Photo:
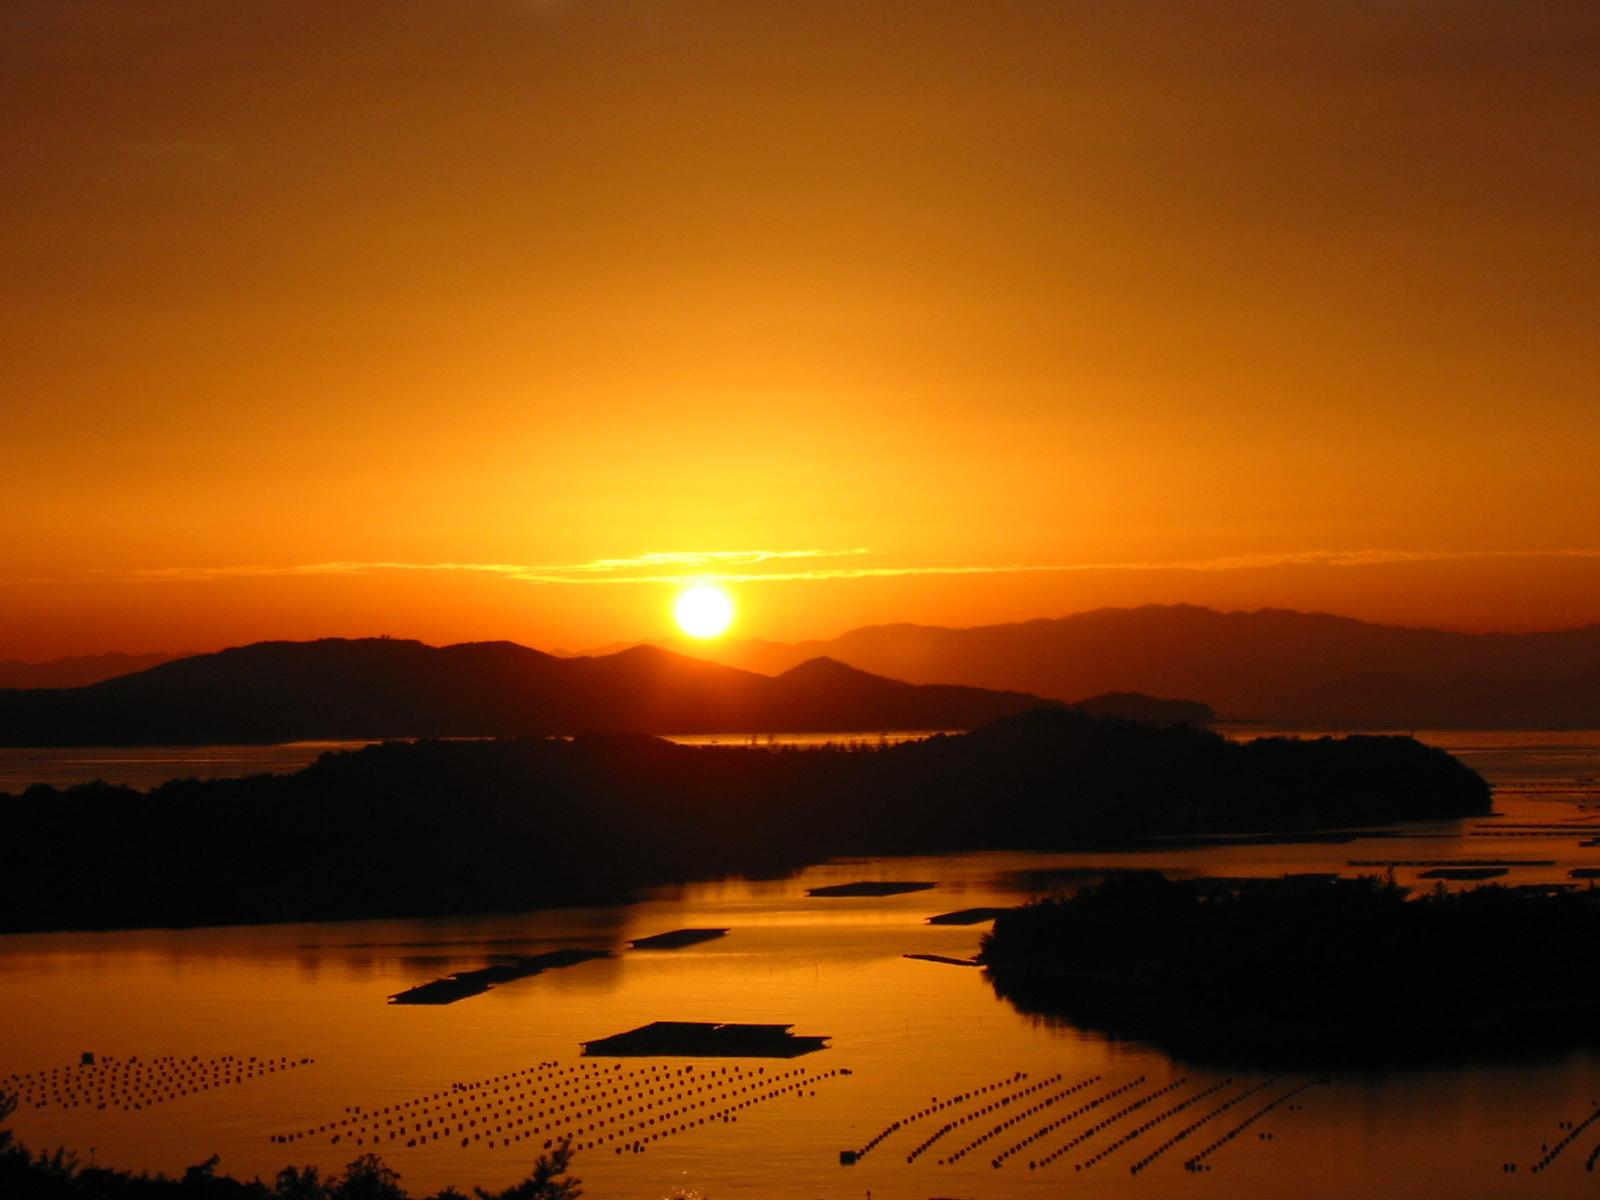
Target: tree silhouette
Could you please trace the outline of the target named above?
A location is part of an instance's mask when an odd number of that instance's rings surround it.
[[[530,1176],[521,1182],[500,1192],[491,1192],[478,1187],[474,1189],[478,1200],[578,1200],[582,1193],[577,1179],[565,1175],[571,1161],[572,1153],[569,1140],[564,1140],[547,1155],[540,1155]]]

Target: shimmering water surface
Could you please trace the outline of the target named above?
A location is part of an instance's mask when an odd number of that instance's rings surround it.
[[[1545,862],[1512,868],[1506,882],[1555,882],[1600,859],[1582,826],[1600,821],[1600,733],[1424,732],[1497,783],[1496,819],[1408,826],[1398,836],[1341,843],[1157,848],[1112,855],[983,854],[829,863],[784,880],[713,882],[655,891],[631,905],[495,917],[0,938],[0,1085],[31,1089],[12,1123],[31,1146],[65,1144],[104,1163],[173,1171],[217,1151],[227,1172],[268,1175],[290,1161],[335,1168],[376,1147],[414,1188],[503,1186],[523,1174],[545,1140],[571,1128],[584,1145],[573,1167],[592,1197],[660,1197],[681,1186],[712,1197],[928,1197],[1160,1196],[1579,1195],[1600,1185],[1586,1166],[1600,1143],[1600,1120],[1581,1129],[1542,1172],[1532,1168],[1600,1106],[1600,1059],[1591,1053],[1378,1074],[1339,1071],[1291,1096],[1311,1076],[1189,1067],[1152,1048],[1032,1021],[996,998],[978,970],[903,957],[909,953],[970,957],[985,926],[927,926],[930,914],[1013,902],[1087,867],[1152,866],[1175,872],[1275,875],[1290,871],[1372,871],[1356,862],[1486,858]],[[656,1020],[779,1023],[832,1038],[829,1049],[794,1059],[583,1059],[580,1044]],[[389,994],[492,958],[565,946],[609,948],[615,956],[549,972],[441,1007],[389,1006]],[[936,889],[881,898],[811,899],[805,889],[860,879],[936,880]],[[629,951],[626,940],[681,927],[728,927],[727,937],[671,951]],[[71,779],[70,751],[43,766]],[[856,1165],[840,1166],[839,1151],[871,1147]],[[184,766],[173,752],[170,774],[223,773]],[[944,1124],[953,1128],[907,1161]],[[1423,868],[1395,868],[1403,883]]]

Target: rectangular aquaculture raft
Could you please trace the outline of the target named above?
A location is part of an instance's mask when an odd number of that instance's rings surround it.
[[[582,1043],[585,1056],[781,1057],[789,1058],[826,1048],[827,1036],[794,1035],[793,1025],[658,1021],[623,1033]]]
[[[726,928],[685,928],[630,940],[627,944],[634,950],[673,949],[723,937],[730,931]]]
[[[612,956],[609,950],[581,948],[565,948],[531,956],[509,958],[478,969],[460,972],[412,988],[389,997],[389,1003],[403,1005],[445,1005],[486,992],[496,985],[540,974],[547,970],[568,967],[592,960]]]
[[[926,881],[857,881],[849,883],[808,889],[806,894],[811,897],[825,898],[848,897],[881,897],[933,889],[937,884]]]

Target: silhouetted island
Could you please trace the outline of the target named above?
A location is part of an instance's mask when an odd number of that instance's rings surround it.
[[[1390,880],[1307,876],[1270,880],[1172,880],[1149,872],[1124,874],[1066,897],[1040,900],[999,916],[979,955],[996,992],[1026,1014],[1149,1042],[1184,1058],[1268,1065],[1384,1065],[1411,1060],[1469,1057],[1567,1045],[1592,1037],[1600,1011],[1600,891],[1488,886],[1452,893],[1439,889],[1413,898]]]
[[[1485,813],[1491,792],[1481,777],[1442,751],[1399,737],[1234,742],[1191,726],[1163,727],[1040,708],[961,734],[874,748],[767,748],[682,745],[638,735],[587,735],[576,738],[388,743],[327,755],[295,775],[167,783],[146,793],[101,784],[0,796],[0,876],[7,884],[0,926],[7,930],[262,922],[490,911],[617,900],[639,886],[727,874],[774,874],[837,856],[1120,845],[1152,834],[1313,829]]]

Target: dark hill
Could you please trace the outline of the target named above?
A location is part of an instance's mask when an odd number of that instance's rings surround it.
[[[774,680],[779,707],[793,720],[792,728],[819,730],[882,729],[962,729],[1022,710],[1019,693],[990,691],[971,687],[933,684],[915,685],[872,674],[821,656],[789,669]],[[981,720],[952,722],[952,716],[985,713]],[[1046,702],[1032,697],[1033,705]]]
[[[805,664],[776,679],[644,646],[601,657],[559,658],[509,642],[471,643],[440,647],[399,639],[328,639],[312,642],[267,642],[168,662],[150,669],[79,688],[0,691],[0,745],[33,745],[270,742],[313,739],[509,736],[625,731],[659,733],[826,730],[963,729],[1046,702],[1034,696],[964,687],[919,686],[881,678],[834,663]]]
[[[1110,692],[1075,702],[1070,707],[1092,716],[1113,717],[1160,725],[1182,724],[1207,725],[1216,720],[1216,715],[1209,705],[1194,700],[1164,699],[1133,692]]]

